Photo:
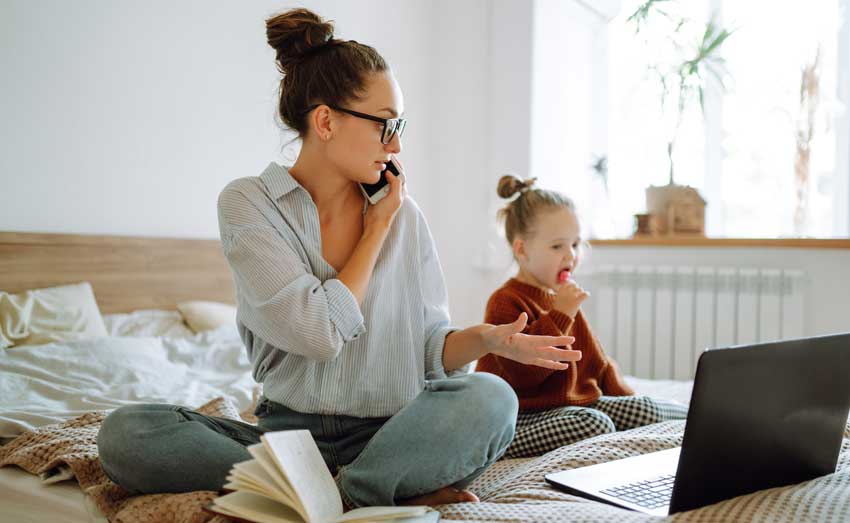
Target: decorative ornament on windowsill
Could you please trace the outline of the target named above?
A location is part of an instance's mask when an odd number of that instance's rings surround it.
[[[663,186],[651,186],[646,189],[646,205],[648,212],[649,220],[647,233],[663,235],[705,235],[705,226],[704,228],[706,202],[695,188],[685,185],[670,184]]]
[[[704,117],[704,98],[708,72],[716,78],[721,89],[725,89],[723,76],[726,72],[723,67],[724,61],[718,54],[723,43],[733,33],[717,24],[713,18],[705,24],[699,24],[699,37],[692,47],[684,41],[684,27],[692,27],[696,23],[687,18],[674,15],[669,8],[676,4],[669,0],[645,0],[626,21],[636,25],[635,35],[640,34],[642,25],[646,26],[652,20],[659,20],[670,24],[670,29],[659,44],[675,51],[674,56],[666,63],[651,64],[648,69],[658,82],[662,113],[676,116],[667,143],[667,155],[669,163],[669,180],[667,186],[649,186],[645,192],[647,213],[635,215],[635,235],[705,235],[705,209],[707,202],[694,187],[676,184],[674,180],[674,153],[677,136],[687,109],[692,105],[695,97],[699,101],[700,113]],[[645,45],[649,45],[648,38],[644,38]]]
[[[674,182],[672,153],[674,144],[672,140],[668,145],[668,156],[670,168],[668,184],[663,186],[650,186],[645,190],[646,206],[648,218],[648,233],[660,235],[705,235],[705,210],[707,203],[696,188],[685,185],[679,185]],[[638,228],[638,234],[642,231]]]

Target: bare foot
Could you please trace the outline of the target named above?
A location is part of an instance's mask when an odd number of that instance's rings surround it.
[[[426,505],[431,506],[456,503],[469,502],[480,502],[479,498],[469,490],[460,490],[453,487],[445,487],[431,493],[416,497],[406,499],[398,502],[399,505]]]

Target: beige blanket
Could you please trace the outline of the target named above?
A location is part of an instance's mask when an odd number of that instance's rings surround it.
[[[22,435],[0,448],[0,466],[16,465],[29,472],[47,477],[53,474],[64,475],[63,469],[70,469],[85,493],[90,496],[97,507],[110,521],[126,523],[135,522],[173,522],[198,523],[208,521],[223,523],[226,519],[212,516],[201,510],[217,493],[210,491],[201,491],[182,494],[166,494],[131,496],[122,488],[109,480],[101,469],[97,452],[96,437],[106,411],[89,413],[64,423],[45,426]],[[226,400],[216,399],[197,409],[205,414],[238,419],[236,408]]]
[[[797,485],[759,492],[667,518],[655,518],[561,493],[547,486],[543,476],[550,472],[617,459],[677,446],[681,443],[684,421],[674,421],[598,437],[553,451],[539,458],[501,461],[494,465],[470,487],[481,497],[481,503],[439,506],[444,521],[555,522],[603,522],[654,521],[711,522],[719,521],[752,522],[850,521],[850,441],[846,431],[836,473]],[[222,518],[214,518],[200,509],[216,494],[208,491],[179,494],[131,496],[106,478],[99,465],[95,438],[105,412],[93,412],[62,424],[47,426],[21,436],[0,449],[0,465],[17,465],[34,474],[47,473],[67,465],[76,477],[81,487],[94,501],[100,510],[113,522],[223,522]],[[215,400],[201,408],[201,412],[237,419],[237,410],[223,400]]]

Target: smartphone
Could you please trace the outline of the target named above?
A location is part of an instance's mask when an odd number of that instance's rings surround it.
[[[373,205],[385,197],[389,193],[390,187],[384,174],[388,171],[397,176],[401,176],[404,180],[404,175],[400,173],[399,167],[394,157],[390,161],[386,163],[386,169],[381,172],[379,182],[372,184],[368,184],[360,183],[360,189],[366,199]]]

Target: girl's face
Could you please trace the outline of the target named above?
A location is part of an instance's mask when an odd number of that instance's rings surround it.
[[[355,182],[374,183],[378,181],[382,171],[392,155],[400,153],[402,148],[400,137],[396,133],[386,145],[381,140],[384,124],[338,111],[331,111],[329,115],[331,139],[327,144],[327,157],[345,177]],[[353,100],[340,107],[384,119],[400,117],[403,113],[403,96],[400,88],[393,75],[389,70],[384,72],[371,74],[367,79],[365,92],[359,100]]]
[[[565,270],[571,275],[579,264],[580,256],[579,248],[581,244],[579,223],[574,212],[566,208],[559,208],[542,212],[536,219],[526,238],[514,238],[514,254],[520,268],[519,279],[543,288],[556,289],[561,285],[559,274]]]

